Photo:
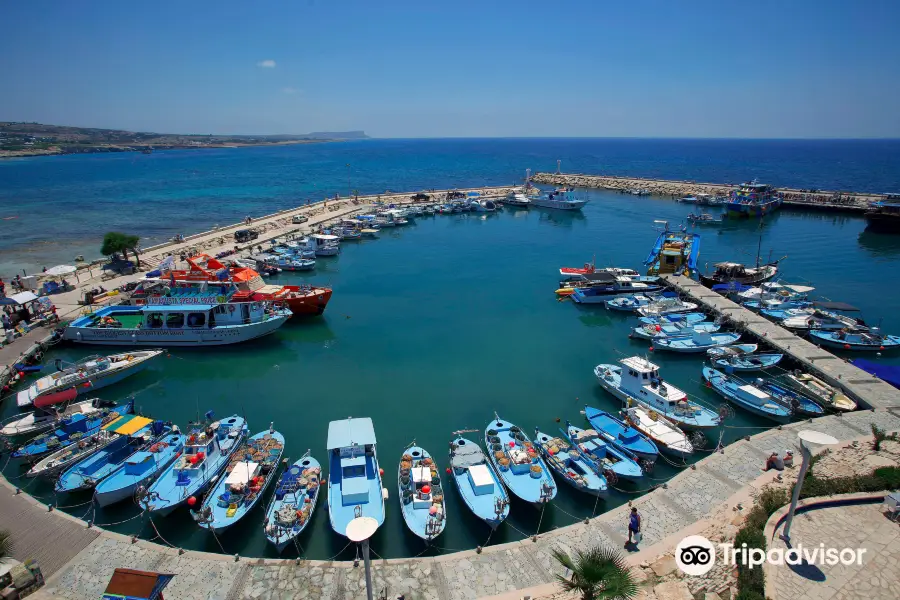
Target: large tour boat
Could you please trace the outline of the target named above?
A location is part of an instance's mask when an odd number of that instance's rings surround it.
[[[754,181],[742,184],[737,189],[732,191],[726,205],[727,217],[733,218],[763,217],[776,211],[782,205],[783,195],[770,185],[758,183]]]
[[[873,204],[870,209],[865,212],[865,216],[868,230],[881,233],[900,233],[900,203],[896,202],[891,203],[879,202]]]
[[[574,190],[570,188],[568,189],[559,189],[541,196],[537,197],[531,199],[531,206],[562,210],[579,210],[588,202],[585,200],[579,200],[574,197]]]

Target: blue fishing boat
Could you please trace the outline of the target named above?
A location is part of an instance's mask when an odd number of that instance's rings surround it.
[[[787,408],[795,415],[815,417],[822,416],[825,414],[824,408],[816,402],[797,391],[777,384],[771,381],[758,378],[756,381],[756,387],[768,394],[776,401]]]
[[[633,280],[633,278],[622,276],[617,276],[607,273],[594,273],[583,277],[592,279],[591,284],[584,286],[577,286],[572,289],[571,297],[574,302],[585,304],[604,304],[609,300],[632,295],[656,292],[662,289],[658,283],[647,283]]]
[[[604,476],[596,472],[586,458],[561,437],[548,435],[535,428],[535,440],[536,446],[550,468],[561,478],[576,489],[597,496],[608,496],[608,484]]]
[[[237,415],[233,415],[225,419],[194,427],[190,432],[184,446],[183,452],[160,476],[148,489],[143,501],[146,510],[165,516],[183,504],[194,506],[197,502],[197,496],[203,493],[226,466],[235,449],[239,447],[247,433],[247,425],[245,419]],[[212,421],[212,411],[206,414],[206,421]]]
[[[726,356],[731,353],[746,354],[752,354],[758,350],[758,344],[735,344],[727,346],[717,347],[708,349],[707,352],[708,357],[713,358],[720,358]]]
[[[446,525],[446,517],[444,505],[444,493],[439,472],[434,460],[425,449],[413,444],[404,451],[398,468],[398,493],[401,503],[401,512],[407,526],[413,533],[427,542],[429,542],[442,533]]]
[[[0,422],[0,437],[4,438],[9,442],[22,441],[28,437],[53,429],[59,428],[64,420],[76,414],[82,414],[86,416],[95,416],[106,410],[116,406],[115,402],[94,398],[75,402],[79,395],[75,389],[71,388],[65,391],[39,398],[35,403],[35,410],[24,413],[16,413]]]
[[[717,346],[723,346],[735,343],[740,338],[740,334],[721,332],[717,333],[697,332],[693,332],[690,336],[669,338],[659,338],[653,340],[653,347],[657,349],[683,353],[700,353]]]
[[[71,492],[92,489],[118,469],[134,453],[142,450],[154,442],[172,431],[172,427],[161,421],[153,421],[138,416],[117,430],[118,437],[103,448],[65,470],[56,481],[55,488],[56,492]]]
[[[265,493],[268,487],[275,478],[283,454],[285,441],[284,436],[270,425],[270,429],[258,433],[246,439],[240,447],[232,453],[223,473],[215,487],[205,498],[199,511],[193,511],[192,515],[201,527],[220,533],[235,524],[252,510]]]
[[[34,438],[12,453],[12,457],[29,460],[35,460],[51,452],[55,452],[97,432],[103,425],[111,422],[123,415],[132,413],[134,409],[134,404],[133,400],[123,407],[117,407],[113,410],[104,409],[98,412],[79,412],[61,420],[55,430]]]
[[[679,323],[659,324],[652,325],[644,324],[638,327],[634,328],[629,337],[654,340],[661,338],[686,337],[692,335],[696,332],[714,333],[719,331],[722,326],[718,323],[707,321],[692,323],[683,322]]]
[[[385,512],[384,501],[388,491],[383,488],[381,472],[378,465],[374,427],[371,418],[348,418],[348,419],[329,422],[327,445],[329,456],[328,501],[330,524],[336,533],[345,536],[348,524],[355,518],[363,516],[374,518],[380,526],[384,522]]]
[[[772,367],[779,363],[783,358],[783,354],[777,353],[770,353],[756,354],[743,352],[739,350],[735,350],[734,346],[721,348],[724,352],[717,357],[711,360],[712,364],[717,368],[723,370],[729,374],[733,372],[743,372],[764,370]]]
[[[593,429],[597,430],[601,437],[614,446],[635,456],[649,463],[654,463],[659,454],[659,450],[654,442],[634,428],[629,426],[609,413],[592,407],[584,406],[585,417]]]
[[[686,313],[674,313],[657,316],[642,316],[638,318],[642,324],[657,325],[680,323],[696,323],[704,321],[707,317],[704,313],[694,312]]]
[[[633,312],[639,307],[649,304],[657,299],[656,295],[648,294],[633,294],[635,295],[615,298],[606,301],[605,305],[607,309],[611,310],[627,312]]]
[[[710,429],[720,424],[720,417],[717,412],[699,404],[690,402],[685,392],[662,379],[657,365],[640,356],[634,356],[620,360],[621,366],[610,364],[602,364],[595,367],[594,373],[602,387],[623,402],[626,406],[637,405],[665,417],[683,429]],[[596,410],[585,406],[585,413]]]
[[[696,271],[700,248],[700,235],[683,231],[671,231],[667,221],[655,221],[664,226],[660,231],[659,235],[644,264],[648,267],[648,275],[660,275],[678,273],[683,273],[689,276]]]
[[[727,375],[710,367],[704,367],[702,371],[703,377],[707,384],[731,403],[759,416],[764,417],[779,423],[786,423],[790,421],[791,413],[789,409],[782,405],[763,391],[736,378]]]
[[[873,327],[867,331],[849,331],[845,330],[833,331],[827,331],[815,329],[809,331],[810,340],[814,343],[830,347],[851,351],[873,351],[877,352],[900,349],[900,336],[881,334],[879,330]]]
[[[620,479],[631,481],[638,481],[643,477],[644,473],[635,455],[627,451],[606,442],[599,432],[593,429],[582,429],[572,425],[567,421],[565,434],[574,447],[586,458],[597,474],[602,474],[610,485],[614,484]]]
[[[146,488],[158,475],[176,459],[183,449],[187,436],[173,429],[172,433],[155,442],[145,449],[134,453],[130,456],[114,471],[96,486],[94,494],[94,501],[101,507],[134,497],[137,490],[142,487]]]
[[[321,464],[307,451],[305,455],[296,461],[286,469],[276,485],[274,497],[267,508],[264,529],[267,540],[276,546],[279,553],[302,533],[311,521],[319,496],[321,477]]]
[[[490,459],[499,476],[511,493],[523,500],[539,507],[550,501],[556,496],[557,490],[553,479],[539,453],[527,436],[518,426],[503,420],[495,412],[495,420],[489,423],[485,431],[486,447],[491,448]],[[499,450],[492,450],[497,444],[501,445]]]
[[[471,512],[494,529],[509,516],[509,497],[503,485],[478,444],[459,435],[464,431],[454,432],[455,437],[450,444],[449,454],[453,480],[462,499]],[[500,451],[499,442],[493,445]]]

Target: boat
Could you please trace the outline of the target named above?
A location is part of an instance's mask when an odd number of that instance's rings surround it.
[[[815,311],[811,304],[803,307],[793,307],[765,308],[760,309],[760,314],[774,320],[780,322],[783,326],[783,321],[795,317],[807,317],[813,314]]]
[[[284,471],[276,485],[274,496],[267,508],[264,529],[267,540],[274,545],[280,553],[304,531],[312,519],[320,495],[321,473],[321,464],[307,452]]]
[[[789,423],[791,416],[791,411],[763,391],[734,377],[730,376],[710,367],[703,367],[702,372],[703,377],[709,386],[731,403],[752,413],[782,424]]]
[[[733,345],[711,348],[707,350],[707,355],[711,358],[720,358],[735,353],[744,355],[747,354],[752,354],[758,350],[758,344],[733,344]]]
[[[338,236],[326,234],[313,234],[308,237],[314,245],[316,257],[321,257],[334,256],[340,253],[340,239]]]
[[[520,428],[509,422],[502,420],[495,412],[495,420],[489,423],[485,431],[485,443],[490,452],[489,457],[500,478],[512,494],[540,508],[556,497],[557,489],[546,464],[528,437]]]
[[[601,438],[618,449],[647,463],[654,463],[658,457],[659,451],[654,442],[649,438],[606,411],[586,406],[584,409],[585,417],[593,429],[597,431]]]
[[[757,378],[755,387],[766,393],[774,400],[790,410],[792,414],[800,416],[815,417],[823,416],[825,413],[824,408],[813,400],[794,390],[784,386],[779,385],[773,381]]]
[[[380,525],[384,523],[385,511],[384,502],[388,494],[383,485],[377,458],[374,427],[371,418],[348,418],[348,419],[329,422],[327,445],[329,455],[328,504],[331,527],[338,535],[346,536],[347,527],[353,519],[361,516],[373,518]]]
[[[213,489],[207,494],[199,511],[192,511],[192,515],[201,527],[219,534],[234,525],[250,512],[263,496],[277,474],[284,449],[285,437],[271,425],[269,429],[258,433],[246,439],[238,449],[231,453],[224,471]]]
[[[866,331],[853,331],[844,329],[837,331],[828,331],[813,329],[809,331],[810,341],[817,344],[849,351],[866,351],[883,352],[900,348],[900,336],[882,334],[878,328],[873,327]]]
[[[734,344],[740,337],[740,333],[722,332],[714,333],[694,332],[690,336],[667,338],[655,338],[652,342],[655,349],[672,351],[682,353],[696,353],[703,352],[713,347]]]
[[[558,477],[576,489],[595,496],[606,497],[609,492],[608,483],[603,475],[596,472],[588,460],[567,441],[561,437],[543,433],[535,427],[535,444],[545,461]]]
[[[865,211],[864,216],[867,222],[866,230],[881,233],[900,233],[900,203],[892,202],[878,202]]]
[[[684,322],[691,323],[703,322],[708,317],[704,313],[694,312],[686,313],[671,313],[658,316],[642,316],[638,319],[641,323],[653,325],[660,324],[668,324]]]
[[[227,302],[225,297],[199,293],[147,298],[145,306],[106,306],[72,321],[63,334],[64,339],[78,343],[105,345],[201,346],[234,344],[258,338],[273,333],[291,317],[290,309],[277,307],[268,302]]]
[[[677,200],[681,203],[694,204],[700,206],[721,206],[727,202],[724,198],[713,196],[710,194],[699,193],[691,196],[686,196]]]
[[[153,420],[131,414],[126,414],[104,425],[97,431],[80,439],[76,442],[51,453],[40,460],[26,473],[27,477],[42,477],[53,478],[73,465],[104,449],[124,436],[129,435],[149,426]]]
[[[56,361],[57,372],[39,378],[29,387],[17,393],[17,405],[21,408],[29,406],[38,398],[74,388],[78,394],[92,392],[120,381],[146,368],[152,360],[163,354],[163,350],[143,350],[105,356],[90,356],[64,368],[60,360]]]
[[[660,451],[684,460],[695,452],[693,445],[684,432],[680,430],[676,424],[652,410],[648,410],[640,406],[631,406],[623,409],[622,414],[624,423],[640,432],[652,440]]]
[[[303,258],[287,254],[271,254],[263,253],[254,255],[251,258],[256,261],[259,268],[272,267],[277,267],[283,271],[300,272],[313,270],[316,265],[316,261],[311,258]]]
[[[764,370],[773,367],[783,359],[783,353],[771,353],[755,354],[755,349],[749,352],[745,351],[741,344],[708,349],[707,353],[710,357],[711,362],[716,368],[724,370],[726,373]]]
[[[478,444],[461,436],[460,434],[478,430],[454,431],[454,438],[451,442],[449,453],[451,476],[464,503],[475,516],[482,520],[494,530],[509,516],[509,497],[506,490]]]
[[[14,451],[11,456],[18,459],[33,460],[40,458],[47,454],[75,444],[99,431],[101,427],[133,412],[135,403],[131,400],[126,405],[112,409],[103,408],[98,412],[77,412],[59,421],[57,427],[48,433],[38,436]]]
[[[379,234],[379,230],[371,227],[367,227],[360,230],[360,234],[364,237],[371,238],[377,238]]]
[[[435,462],[429,453],[423,448],[414,444],[406,448],[400,460],[398,472],[398,494],[401,504],[401,512],[406,525],[412,533],[428,542],[440,535],[446,527],[446,516],[443,490],[440,475]]]
[[[559,272],[560,276],[567,277],[597,273],[609,273],[617,276],[636,277],[641,276],[638,272],[632,269],[615,267],[605,267],[597,268],[593,259],[591,263],[584,263],[583,267],[560,267]]]
[[[95,487],[94,500],[100,507],[107,506],[128,499],[134,498],[137,491],[146,487],[181,454],[187,437],[175,428],[171,432],[146,448],[131,455],[115,470]]]
[[[669,297],[660,299],[647,305],[636,308],[635,310],[641,317],[658,317],[675,313],[680,313],[691,312],[698,308],[698,304],[691,302],[686,302],[676,297]]]
[[[700,283],[707,287],[722,284],[739,284],[747,286],[757,286],[775,277],[778,272],[778,260],[753,267],[748,267],[740,263],[730,262],[722,262],[714,265],[715,271],[711,273],[699,275]]]
[[[587,200],[581,200],[574,198],[574,188],[568,188],[566,189],[559,189],[549,192],[542,196],[538,196],[531,199],[531,206],[553,209],[573,211],[576,210],[581,210],[583,206],[587,203]]]
[[[61,473],[55,484],[55,489],[57,493],[92,489],[118,469],[130,457],[136,452],[142,451],[156,441],[164,437],[173,431],[172,426],[160,421],[155,421],[136,416],[115,431],[119,435],[110,443],[90,456],[74,464]]]
[[[583,304],[605,304],[607,300],[614,299],[619,297],[656,292],[661,290],[663,286],[653,283],[636,282],[628,278],[615,276],[607,274],[592,274],[583,276],[591,280],[591,284],[586,287],[577,287],[572,290],[571,297],[573,301]]]
[[[691,213],[686,217],[688,221],[695,225],[724,225],[726,221],[723,217],[716,217],[709,213],[704,213],[702,212],[698,214]]]
[[[857,403],[837,388],[828,384],[814,375],[797,370],[783,373],[778,381],[813,399],[818,403],[831,410],[849,412],[857,409]]]
[[[594,368],[594,373],[602,387],[627,405],[634,404],[660,414],[684,429],[710,429],[720,425],[720,417],[715,411],[695,403],[691,403],[684,391],[662,380],[657,365],[637,355],[620,360],[621,366],[610,364],[600,364]],[[597,410],[585,407],[585,412]]]
[[[783,194],[779,192],[772,186],[765,184],[761,184],[755,181],[741,184],[737,189],[730,192],[729,201],[725,204],[728,218],[746,218],[751,217],[760,218],[771,214],[779,209],[783,201]]]
[[[700,235],[683,231],[674,231],[669,229],[668,221],[655,221],[656,224],[662,225],[662,229],[656,229],[660,232],[654,245],[644,263],[648,268],[647,275],[682,274],[691,275],[696,271],[700,248]]]
[[[0,436],[9,440],[22,439],[57,427],[66,419],[78,414],[88,417],[99,415],[103,410],[116,406],[114,402],[106,401],[96,398],[75,402],[78,396],[78,392],[76,388],[69,389],[55,394],[42,396],[36,401],[34,406],[35,410],[24,413],[17,413],[0,422]]]
[[[511,191],[503,198],[502,202],[506,205],[517,207],[527,207],[531,204],[531,200],[526,194],[519,192]]]
[[[607,309],[612,310],[628,312],[633,312],[638,308],[649,304],[659,299],[660,296],[653,294],[633,294],[635,295],[614,298],[607,301],[605,305]]]
[[[643,470],[634,455],[610,444],[602,438],[599,432],[593,429],[581,429],[567,422],[565,433],[568,440],[576,448],[592,467],[596,473],[603,475],[609,485],[613,485],[621,479],[631,481],[638,481],[644,476]]]
[[[865,322],[860,318],[840,313],[850,313],[859,312],[858,308],[842,302],[814,302],[811,310],[800,309],[795,312],[790,312],[787,317],[782,320],[781,325],[789,329],[802,331],[815,329],[822,331],[838,331],[844,329],[856,331],[864,331],[869,329]]]
[[[231,456],[240,445],[247,434],[247,425],[244,418],[236,415],[217,421],[212,421],[213,415],[211,411],[206,414],[206,424],[195,425],[188,435],[181,455],[163,471],[161,475],[149,487],[142,501],[145,510],[165,516],[183,504],[196,505],[198,498],[220,474],[228,463]]]
[[[570,275],[564,279],[559,281],[559,287],[562,288],[556,292],[560,293],[564,290],[569,289],[606,286],[613,282],[630,282],[634,284],[646,284],[648,288],[639,291],[649,293],[656,292],[661,288],[659,276],[618,275],[611,269],[609,270],[598,270],[592,273]],[[634,290],[630,293],[638,293],[639,290]]]
[[[657,324],[653,325],[645,324],[635,328],[629,336],[644,339],[650,339],[680,337],[689,336],[696,332],[701,332],[714,333],[720,331],[721,325],[717,323],[706,321],[694,323],[681,322],[683,323]]]

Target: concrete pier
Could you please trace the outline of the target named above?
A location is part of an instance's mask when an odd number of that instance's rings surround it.
[[[703,309],[717,315],[724,315],[732,321],[738,330],[752,335],[802,364],[806,370],[818,376],[831,385],[838,387],[858,402],[862,408],[881,408],[900,407],[900,391],[879,379],[757,314],[737,304],[697,282],[684,276],[667,275],[662,278],[669,285],[683,295],[698,303]]]

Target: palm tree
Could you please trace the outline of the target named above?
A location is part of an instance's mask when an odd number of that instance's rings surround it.
[[[586,551],[576,550],[574,558],[561,550],[553,549],[552,556],[571,573],[568,577],[557,575],[557,579],[564,591],[576,591],[580,593],[582,600],[630,600],[636,597],[638,589],[631,567],[627,563],[625,558],[615,549],[598,546]]]
[[[0,559],[4,559],[10,555],[12,551],[12,543],[10,534],[6,531],[0,531]]]

